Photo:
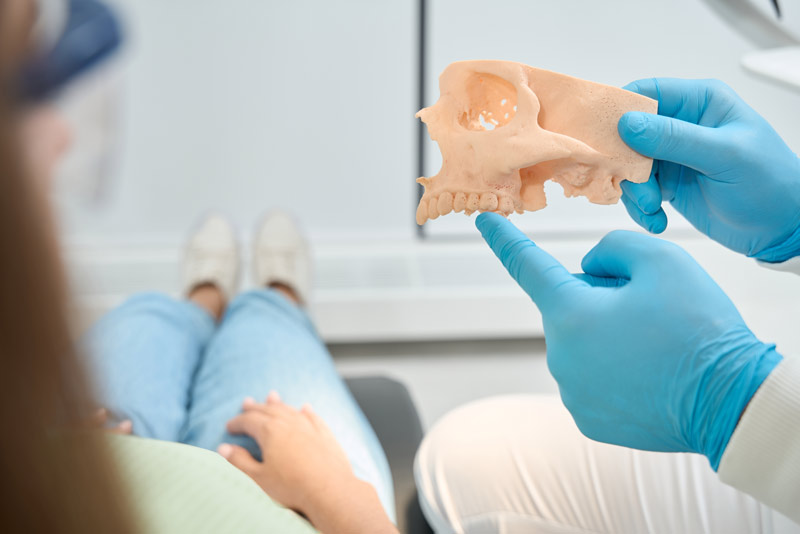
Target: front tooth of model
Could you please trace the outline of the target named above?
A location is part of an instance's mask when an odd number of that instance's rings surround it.
[[[441,215],[447,214],[451,212],[453,208],[454,199],[452,194],[448,192],[445,192],[440,195],[438,202],[438,210]]]
[[[493,193],[483,193],[480,198],[480,202],[479,206],[482,211],[495,211],[498,206],[498,201],[497,196]]]
[[[453,205],[453,209],[455,212],[459,212],[463,211],[466,205],[467,199],[467,195],[463,192],[459,192],[455,194]]]
[[[438,204],[438,200],[436,197],[432,197],[429,201],[428,212],[428,218],[432,220],[439,217]]]
[[[416,221],[418,225],[424,224],[428,217],[427,216],[428,210],[428,206],[427,202],[421,201],[418,207],[416,214]]]

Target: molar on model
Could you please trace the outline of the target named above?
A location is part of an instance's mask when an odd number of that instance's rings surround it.
[[[415,216],[418,224],[451,212],[462,212],[469,216],[476,211],[493,211],[508,216],[511,212],[535,211],[546,207],[544,183],[550,179],[562,185],[567,196],[584,196],[596,204],[615,204],[621,196],[620,182],[625,179],[639,184],[648,180],[653,161],[633,151],[620,138],[616,129],[619,118],[627,111],[658,112],[656,101],[629,91],[507,61],[464,61],[450,64],[439,77],[440,98],[434,105],[416,113],[427,126],[430,137],[439,145],[443,161],[442,168],[436,176],[417,179],[426,188]]]

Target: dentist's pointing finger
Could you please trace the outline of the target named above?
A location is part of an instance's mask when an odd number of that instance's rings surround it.
[[[543,313],[550,311],[560,302],[569,301],[574,293],[590,286],[585,282],[575,277],[555,259],[535,244],[502,215],[486,212],[477,217],[476,225],[484,238],[510,274],[534,301]]]

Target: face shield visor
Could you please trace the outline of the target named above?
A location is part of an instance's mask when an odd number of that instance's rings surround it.
[[[63,161],[58,165],[53,189],[59,199],[68,200],[75,199],[84,204],[96,204],[103,198],[108,178],[111,174],[111,163],[116,153],[117,125],[120,81],[118,73],[108,61],[118,49],[122,41],[119,23],[110,9],[97,0],[38,0],[37,22],[34,31],[36,49],[31,57],[22,67],[19,80],[22,101],[31,108],[46,106],[54,108],[69,125],[71,142],[70,148]]]

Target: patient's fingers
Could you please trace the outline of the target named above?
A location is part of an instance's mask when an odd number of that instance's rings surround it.
[[[305,415],[312,423],[316,428],[325,432],[331,435],[333,434],[326,422],[315,412],[310,404],[304,404],[301,409],[301,413]]]
[[[132,425],[133,425],[131,420],[124,420],[114,427],[107,429],[107,431],[114,434],[127,435],[132,435]]]
[[[269,431],[269,424],[271,417],[259,410],[249,410],[240,414],[229,420],[226,426],[227,431],[233,434],[244,434],[248,435],[257,441],[259,445],[263,448],[262,444]]]
[[[248,451],[240,446],[223,443],[218,447],[217,452],[236,467],[252,478],[254,478],[257,473],[260,463],[254,459]]]
[[[107,427],[108,421],[110,417],[109,411],[105,408],[97,409],[88,420],[89,425],[94,428],[102,428],[107,432],[113,434],[128,435],[132,435],[132,421],[128,419],[124,420],[112,427]]]
[[[322,421],[320,417],[314,412],[312,406],[308,403],[304,403],[300,410],[300,413],[306,416],[310,421],[316,425],[319,425]]]

